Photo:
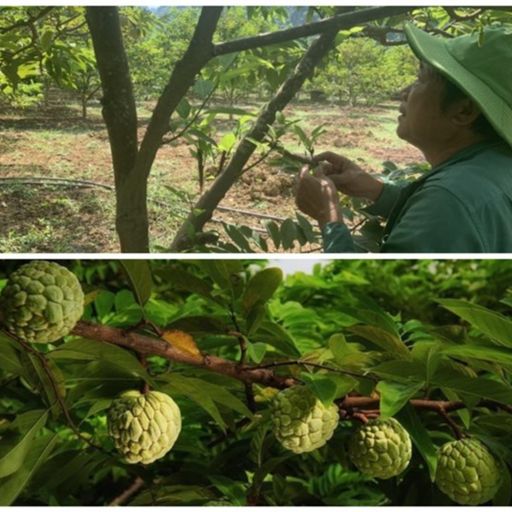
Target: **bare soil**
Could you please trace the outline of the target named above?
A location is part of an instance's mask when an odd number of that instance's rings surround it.
[[[119,252],[119,247],[115,231],[115,208],[113,192],[100,187],[58,183],[28,183],[31,178],[44,179],[87,180],[110,186],[113,182],[108,139],[99,108],[91,108],[88,120],[81,119],[78,109],[72,105],[46,110],[0,111],[0,246],[3,252]],[[324,105],[295,104],[285,113],[289,117],[300,118],[305,132],[322,123],[326,131],[316,143],[317,151],[332,150],[357,160],[363,168],[376,171],[383,161],[390,160],[401,167],[422,160],[421,153],[394,136],[395,107],[353,108]],[[149,185],[151,237],[154,251],[161,251],[168,247],[183,218],[199,195],[196,163],[187,144],[181,140],[161,147],[153,167]],[[294,175],[263,162],[244,175],[231,189],[222,202],[222,206],[278,218],[293,217],[296,211],[293,195]],[[214,219],[207,228],[223,232],[220,221],[261,229],[268,219],[221,210],[215,212]],[[302,152],[295,137],[288,134],[284,140],[291,151]],[[141,118],[138,135],[142,138],[148,118]],[[209,175],[206,184],[207,188],[215,176]]]

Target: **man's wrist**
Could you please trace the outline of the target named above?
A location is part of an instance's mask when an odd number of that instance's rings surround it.
[[[340,223],[344,223],[342,211],[341,206],[337,206],[333,207],[319,215],[316,220],[317,220],[320,228],[322,229],[329,223],[333,222]]]

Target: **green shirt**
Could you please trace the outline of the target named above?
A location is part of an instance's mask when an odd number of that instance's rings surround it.
[[[499,253],[512,253],[512,148],[501,142],[485,142],[473,145],[459,152],[414,182],[404,187],[386,184],[379,198],[367,211],[388,219],[381,243],[380,252],[399,253],[480,253],[484,252]],[[348,229],[343,223],[328,223],[323,230],[325,252],[355,252],[354,244]]]

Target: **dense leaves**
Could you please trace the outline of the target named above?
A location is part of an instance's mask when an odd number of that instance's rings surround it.
[[[283,278],[281,270],[252,260],[148,261],[86,261],[62,262],[79,277],[88,299],[83,320],[106,328],[122,327],[118,341],[72,335],[51,345],[31,347],[5,333],[0,333],[0,504],[5,505],[105,505],[113,502],[128,489],[136,489],[123,498],[124,505],[200,505],[222,503],[237,505],[444,505],[452,503],[433,483],[440,446],[463,434],[482,441],[503,466],[503,483],[494,503],[509,504],[511,452],[512,398],[510,342],[505,334],[510,320],[510,276],[512,265],[509,261],[344,260],[316,266],[311,274],[297,273]],[[170,453],[150,465],[126,465],[117,453],[107,431],[106,411],[123,390],[149,388],[171,395],[182,411],[182,431]],[[259,377],[257,372],[268,371],[290,384],[304,384],[323,404],[337,403],[341,421],[332,438],[318,450],[298,455],[285,450],[271,433],[270,403],[278,390]],[[372,417],[396,418],[408,432],[413,444],[412,461],[403,473],[384,482],[362,475],[348,460],[347,443],[363,416]],[[172,347],[189,364],[138,350],[121,345],[132,331]],[[2,263],[0,287],[21,261]]]

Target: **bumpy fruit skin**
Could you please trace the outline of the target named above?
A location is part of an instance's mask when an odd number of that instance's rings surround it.
[[[143,394],[136,390],[132,390],[123,393],[118,399],[114,400],[108,412],[108,430],[117,448],[127,463],[133,464],[138,463],[149,464],[162,457],[172,448],[181,430],[181,416],[179,408],[172,398],[165,394],[157,391],[151,391]]]
[[[339,420],[337,408],[334,404],[326,406],[309,390],[301,386],[294,386],[278,393],[273,400],[271,408],[271,414],[274,434],[280,443],[287,449],[295,453],[310,452],[322,446],[331,438]]]
[[[500,466],[495,458],[483,443],[475,439],[463,439],[444,444],[440,449],[435,481],[440,490],[452,499],[455,503],[466,505],[479,505],[491,500],[499,489],[501,481],[501,471]]]
[[[381,479],[388,479],[401,473],[409,464],[412,454],[412,446],[409,434],[395,418],[387,419],[374,419],[358,428],[349,441],[349,457],[361,473]]]
[[[0,308],[4,325],[11,333],[28,342],[41,343],[51,343],[68,334],[73,328],[82,315],[84,306],[84,295],[80,284],[76,276],[66,268],[56,263],[44,261],[33,261],[22,266],[10,275],[9,279],[0,296]]]

